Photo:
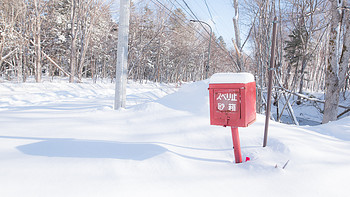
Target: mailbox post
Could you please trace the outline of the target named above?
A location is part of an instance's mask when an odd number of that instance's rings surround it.
[[[210,79],[209,88],[210,110],[210,125],[231,126],[232,137],[234,149],[235,161],[237,163],[241,163],[242,161],[238,127],[247,127],[255,121],[256,117],[256,87],[253,75],[248,73],[216,73]]]

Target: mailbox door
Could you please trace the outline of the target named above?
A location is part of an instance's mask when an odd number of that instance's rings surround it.
[[[214,105],[212,109],[213,111],[213,116],[215,125],[219,125],[230,126],[235,124],[240,120],[242,115],[241,112],[241,90],[237,88],[238,89],[214,89],[213,102]]]

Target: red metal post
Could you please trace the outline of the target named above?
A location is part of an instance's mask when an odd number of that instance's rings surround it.
[[[234,150],[235,162],[238,163],[242,163],[242,159],[240,143],[239,135],[238,131],[238,127],[231,127],[232,137]]]

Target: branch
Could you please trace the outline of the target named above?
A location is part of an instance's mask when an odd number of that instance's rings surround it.
[[[277,88],[282,89],[284,91],[292,94],[302,98],[305,99],[312,101],[323,103],[325,103],[325,100],[321,100],[316,98],[311,98],[302,94],[293,92],[282,87],[274,87]],[[346,109],[350,109],[350,106],[338,105],[338,107]]]
[[[63,70],[65,69],[63,69],[53,60],[44,52],[42,51],[40,52],[53,64],[60,70],[65,74],[68,76],[71,76],[71,74],[65,71]]]
[[[336,117],[339,118],[345,114],[349,112],[350,112],[350,106],[349,109],[347,109],[343,112]]]
[[[10,52],[6,55],[2,57],[0,57],[0,66],[2,62],[9,57],[11,56],[9,55],[11,55],[19,48],[15,48],[14,50]]]
[[[53,64],[60,70],[65,74],[68,76],[72,76],[73,75],[68,72],[64,71],[64,69],[62,68],[53,60],[42,50],[41,49],[41,53]],[[36,45],[33,41],[29,39],[29,40],[34,46]],[[78,78],[76,79],[80,82],[83,82]]]

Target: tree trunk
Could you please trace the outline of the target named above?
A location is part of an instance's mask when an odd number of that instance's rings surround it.
[[[244,72],[245,70],[245,68],[243,64],[243,58],[241,42],[240,35],[240,31],[238,23],[239,16],[238,5],[238,0],[233,0],[233,4],[235,12],[235,14],[233,18],[233,22],[235,35],[235,43],[234,43],[237,47],[236,46],[237,58],[237,64],[240,69],[241,72]]]
[[[283,87],[287,89],[289,89],[289,80],[291,75],[291,71],[292,65],[288,65],[287,70],[285,74],[285,76],[286,74],[284,83]]]
[[[97,8],[101,5],[97,4],[94,4],[92,1],[87,3],[87,5],[83,5],[84,7],[80,8],[88,13],[85,15],[89,15],[90,19],[89,21],[87,16],[85,16],[85,20],[81,21],[80,22],[82,26],[81,27],[81,37],[80,41],[81,45],[80,50],[80,55],[78,63],[78,77],[80,81],[82,78],[85,59],[91,37],[92,29],[94,27],[95,23],[96,15],[96,11],[100,8]],[[85,69],[88,70],[88,68]],[[92,67],[91,70],[93,69]]]
[[[343,16],[342,21],[344,21],[344,26],[343,45],[339,63],[339,88],[341,89],[345,87],[346,81],[346,75],[349,69],[350,49],[349,51],[350,43],[350,13],[349,9],[350,3],[348,0],[347,6],[345,2],[343,6],[344,7],[345,6],[348,8],[343,10]]]
[[[329,51],[328,60],[326,68],[326,81],[325,85],[326,93],[325,98],[324,113],[322,123],[328,123],[329,121],[333,121],[337,119],[339,99],[340,88],[339,87],[339,56],[338,52],[339,46],[339,41],[341,25],[342,22],[341,11],[338,11],[338,7],[342,6],[342,1],[340,1],[338,5],[338,0],[330,0],[331,4],[331,15],[330,30],[329,47]]]
[[[36,21],[34,29],[35,29],[34,35],[35,51],[35,78],[36,82],[41,82],[41,74],[42,70],[41,59],[41,17],[39,11],[39,7],[40,1],[34,0],[35,12]]]
[[[72,38],[71,45],[70,64],[70,71],[71,75],[69,77],[69,82],[72,83],[74,82],[74,79],[76,67],[76,42],[77,36],[75,30],[76,12],[77,3],[76,0],[72,0],[71,3],[71,34]]]
[[[304,74],[307,64],[307,58],[309,58],[305,56],[308,56],[304,54],[302,58],[302,62],[300,74],[299,92],[301,94],[303,93],[304,79],[304,78],[305,72]],[[298,97],[297,103],[299,106],[302,102],[302,101],[301,97]]]
[[[88,45],[89,45],[89,41],[90,37],[89,33],[84,32],[84,35],[81,41],[81,51],[79,60],[78,69],[78,79],[80,80],[82,79],[84,63]]]

